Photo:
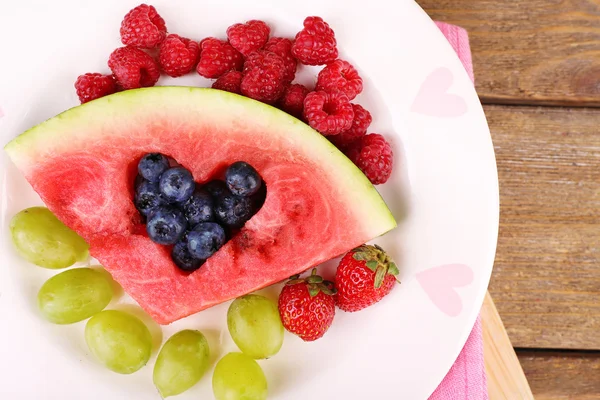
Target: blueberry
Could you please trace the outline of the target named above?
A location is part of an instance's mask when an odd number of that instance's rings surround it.
[[[187,239],[188,250],[193,257],[201,259],[207,259],[223,246],[226,240],[226,235],[224,229],[219,224],[212,222],[204,222],[197,225],[193,230],[189,232]]]
[[[194,192],[195,184],[191,173],[183,167],[175,167],[167,170],[161,175],[159,183],[159,188],[164,197],[168,202],[175,203],[175,202],[182,203],[188,200]]]
[[[159,153],[149,153],[144,156],[138,163],[138,173],[144,178],[149,181],[153,182],[157,182],[160,178],[161,174],[169,168],[169,162],[167,158],[163,155]]]
[[[166,245],[171,245],[177,243],[183,236],[187,227],[187,222],[182,211],[172,206],[160,206],[149,213],[146,228],[148,234],[151,240],[156,243]]]
[[[233,194],[246,197],[257,193],[261,186],[262,181],[257,171],[253,167],[246,163],[241,161],[238,161],[229,166],[225,173],[225,181],[229,189]]]
[[[202,222],[214,221],[214,201],[211,195],[205,190],[197,187],[196,189],[190,198],[182,206],[182,208],[190,226],[194,226]]]
[[[240,228],[253,216],[253,206],[251,198],[238,196],[231,194],[227,194],[218,199],[215,209],[215,213],[218,220],[227,225],[234,228]]]
[[[158,183],[149,181],[142,179],[136,186],[136,190],[134,198],[134,203],[139,212],[146,217],[153,210],[160,206],[165,204],[165,202],[159,191]]]
[[[192,256],[189,251],[187,239],[182,239],[176,243],[171,252],[171,256],[175,264],[182,270],[190,272],[196,270],[203,264],[205,260],[199,259]]]
[[[218,198],[230,193],[229,188],[228,190],[227,186],[224,181],[218,180],[213,180],[204,185],[203,188],[210,194],[215,198]]]

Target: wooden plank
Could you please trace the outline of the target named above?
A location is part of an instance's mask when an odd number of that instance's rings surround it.
[[[551,351],[517,350],[518,356],[527,377],[536,400],[600,400],[600,353],[570,352]]]
[[[595,0],[416,0],[433,19],[460,25],[469,31],[474,63],[477,90],[484,103],[573,105],[587,105],[600,106],[600,2]]]
[[[526,107],[486,106],[485,110],[492,133],[499,172],[501,204],[501,219],[497,254],[490,290],[514,347],[569,349],[600,349],[600,110]]]
[[[529,400],[533,400],[533,396],[521,366],[497,311],[491,296],[487,292],[483,305],[481,313],[484,351],[484,359],[486,371],[489,398],[493,400],[512,400],[516,399]]]

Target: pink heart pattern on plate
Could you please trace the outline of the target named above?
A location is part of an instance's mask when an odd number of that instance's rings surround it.
[[[448,92],[454,80],[453,72],[444,66],[433,71],[424,81],[412,105],[411,111],[421,114],[435,117],[446,118],[452,118],[464,115],[467,111],[467,105],[465,99],[458,95],[449,93]]]
[[[446,264],[435,267],[417,273],[416,278],[419,283],[433,303],[444,313],[453,317],[460,315],[463,307],[461,298],[454,288],[468,286],[474,279],[472,268],[464,264]]]

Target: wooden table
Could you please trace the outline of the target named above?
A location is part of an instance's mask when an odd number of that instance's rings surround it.
[[[496,262],[489,290],[515,349],[536,399],[600,399],[600,0],[416,0],[433,19],[460,25],[469,31],[474,63],[476,87],[488,118],[496,153],[500,181],[501,219]]]

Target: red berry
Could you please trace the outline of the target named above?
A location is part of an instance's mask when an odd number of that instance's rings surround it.
[[[393,167],[393,152],[390,145],[382,135],[373,133],[362,137],[350,145],[346,153],[349,159],[353,161],[357,167],[361,170],[374,185],[385,183],[390,177]]]
[[[285,67],[285,80],[287,84],[291,83],[294,80],[297,67],[297,61],[292,54],[291,49],[293,44],[292,40],[285,38],[277,37],[273,37],[265,44],[264,49],[272,52],[278,55],[283,59]]]
[[[316,275],[316,269],[313,269],[312,275],[305,279],[292,278],[283,288],[278,301],[278,308],[282,323],[286,330],[298,336],[305,341],[313,341],[323,336],[332,324],[335,314],[335,301],[332,295],[336,292],[332,288],[332,283],[323,280],[320,276]]]
[[[346,95],[340,92],[332,92],[316,91],[308,94],[305,99],[304,104],[304,117],[310,126],[325,135],[335,135],[350,128],[354,117],[353,109],[351,104]]]
[[[173,34],[169,34],[164,41],[160,44],[159,51],[159,63],[163,71],[168,75],[173,77],[177,77],[185,75],[193,70],[199,58],[200,50],[198,43],[189,39]]]
[[[202,76],[211,79],[215,79],[227,72],[233,70],[241,70],[244,62],[243,56],[227,42],[211,37],[203,39],[200,43],[201,50],[199,62],[197,68],[197,72]]]
[[[158,80],[160,76],[160,68],[154,59],[149,55],[140,49],[129,46],[118,48],[112,52],[109,58],[108,65],[116,79],[123,89],[130,89],[153,86]]]
[[[238,94],[241,94],[240,88],[243,74],[239,71],[229,71],[216,80],[212,85],[212,88],[226,91]]]
[[[250,53],[263,47],[269,38],[270,30],[269,26],[265,22],[258,20],[251,20],[243,24],[238,23],[231,26],[227,29],[227,34],[229,41],[233,47],[245,56],[248,56]]]
[[[352,125],[349,129],[338,134],[330,137],[330,141],[336,145],[340,150],[344,151],[357,139],[365,135],[372,121],[372,117],[369,111],[368,111],[358,104],[352,104],[354,115]]]
[[[269,51],[259,50],[250,54],[246,60],[243,71],[244,73],[241,84],[241,93],[246,96],[269,104],[275,103],[281,96],[285,88],[284,84],[285,68],[282,58],[276,54]]]
[[[376,303],[392,291],[396,283],[396,276],[399,272],[396,266],[385,252],[379,246],[363,245],[347,253],[341,260],[336,271],[335,281],[337,292],[335,296],[336,304],[341,310],[349,312],[359,311]]]
[[[356,69],[349,62],[338,59],[324,67],[319,73],[316,86],[316,90],[322,90],[326,91],[339,90],[346,94],[350,100],[353,100],[358,94],[362,92],[363,86],[363,82]]]
[[[164,19],[159,15],[154,7],[145,4],[141,4],[127,13],[122,22],[120,30],[121,40],[123,44],[144,48],[155,48],[165,39],[167,30]]]
[[[337,44],[334,32],[322,18],[314,16],[304,19],[304,29],[297,33],[294,43],[291,50],[295,58],[305,65],[322,65],[327,64],[335,60],[338,56]]]
[[[101,97],[115,93],[117,89],[113,75],[103,75],[99,73],[86,73],[78,77],[74,85],[79,99],[82,104]]]
[[[304,107],[304,102],[305,98],[309,91],[306,87],[300,84],[292,84],[286,88],[279,102],[279,108],[284,111],[293,116],[299,119],[302,119]]]

